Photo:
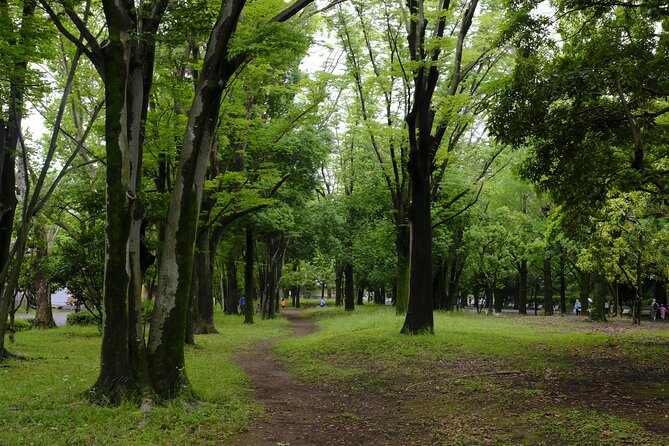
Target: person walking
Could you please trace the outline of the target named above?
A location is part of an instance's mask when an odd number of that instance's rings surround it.
[[[284,296],[281,300],[281,308],[284,309],[286,308],[286,301]]]
[[[245,301],[245,297],[242,295],[239,300],[239,302],[240,314],[244,314]]]
[[[573,314],[580,315],[581,309],[581,301],[580,303],[579,299],[576,299],[573,309]]]
[[[664,304],[662,304],[659,309],[661,319],[664,320],[666,315],[668,311]]]
[[[652,320],[655,321],[657,316],[657,313],[659,309],[659,305],[656,301],[656,299],[652,299],[650,310]]]

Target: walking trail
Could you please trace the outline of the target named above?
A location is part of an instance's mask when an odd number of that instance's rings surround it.
[[[260,341],[253,349],[240,353],[235,360],[250,377],[255,398],[264,405],[265,413],[251,421],[248,431],[234,438],[231,444],[237,446],[312,446],[335,445],[379,445],[398,444],[397,430],[399,421],[391,412],[397,412],[398,401],[367,392],[359,393],[335,386],[323,385],[307,385],[296,382],[285,370],[271,347],[278,339]],[[283,313],[290,321],[293,331],[292,337],[301,337],[318,331],[315,323],[309,319],[299,317],[300,310],[288,310]],[[401,444],[413,444],[410,438]]]

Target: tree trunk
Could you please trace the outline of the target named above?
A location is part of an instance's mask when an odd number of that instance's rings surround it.
[[[638,242],[639,250],[636,257],[635,285],[634,290],[635,290],[633,306],[633,324],[641,324],[641,304],[643,297],[643,278],[642,269],[643,239],[643,235],[641,231],[639,231],[639,240]]]
[[[108,31],[108,39],[103,49],[96,47],[94,54],[101,53],[101,60],[92,60],[105,82],[105,107],[106,190],[105,269],[103,291],[104,313],[102,331],[102,345],[100,374],[91,391],[92,399],[107,403],[118,404],[127,398],[134,398],[140,393],[148,393],[151,386],[141,315],[142,259],[141,232],[144,209],[140,200],[142,155],[145,124],[153,75],[155,51],[155,36],[168,1],[158,0],[141,21],[133,20],[134,8],[128,4],[102,0]],[[182,331],[180,342],[184,343]]]
[[[410,234],[408,222],[406,218],[396,217],[396,237],[395,244],[397,256],[397,265],[396,291],[394,295],[395,299],[395,309],[397,315],[405,315],[407,310],[409,301],[410,277],[411,270],[410,255]]]
[[[554,315],[553,304],[553,286],[552,275],[551,260],[552,259],[548,258],[544,260],[543,268],[544,284],[544,290],[543,315]]]
[[[453,253],[453,257],[450,263],[450,271],[448,276],[446,276],[447,281],[448,293],[449,310],[451,311],[458,306],[457,298],[458,292],[459,283],[463,267],[461,260],[457,257],[456,253]]]
[[[335,305],[340,306],[342,302],[342,278],[344,271],[344,266],[337,262],[335,269]]]
[[[239,287],[237,277],[237,272],[236,261],[233,257],[229,257],[227,261],[227,266],[226,270],[228,279],[227,280],[227,288],[226,299],[227,305],[226,310],[227,314],[237,314],[238,310],[238,304],[240,296],[239,293]]]
[[[447,263],[444,259],[440,259],[438,268],[435,275],[433,287],[434,299],[434,309],[443,310],[449,310],[448,282],[448,278],[450,275],[450,263]]]
[[[559,277],[560,283],[560,306],[562,314],[568,313],[566,301],[566,286],[565,265],[565,261],[564,256],[562,253],[560,256],[560,273]]]
[[[416,131],[415,124],[410,122],[411,148],[409,167],[411,182],[410,186],[412,201],[410,220],[411,245],[410,296],[407,314],[401,333],[410,334],[433,333],[432,282],[432,236],[431,213],[431,190],[429,175],[431,163],[430,158],[430,152],[431,144],[425,143],[418,146],[419,141],[415,139]],[[422,139],[430,140],[429,131],[420,134]]]
[[[22,117],[24,113],[24,99],[26,87],[26,70],[28,66],[28,60],[23,56],[31,53],[26,47],[30,33],[35,32],[32,28],[32,19],[36,6],[36,0],[26,0],[23,4],[22,14],[18,36],[12,43],[13,51],[18,51],[12,67],[8,98],[9,111],[6,122],[0,108],[0,362],[7,352],[4,346],[4,334],[9,307],[13,302],[17,280],[13,281],[9,274],[10,266],[12,262],[11,249],[15,213],[18,202],[16,195],[16,154],[19,148],[19,138],[21,130]],[[0,12],[4,14],[7,7],[5,2]],[[15,265],[20,266],[22,262],[15,262]],[[6,99],[0,96],[0,100]]]
[[[255,307],[254,300],[254,271],[255,243],[251,226],[247,224],[246,228],[245,255],[245,296],[246,302],[244,308],[245,324],[253,324]]]
[[[605,307],[606,291],[607,287],[605,279],[601,274],[595,272],[594,281],[593,303],[590,309],[589,316],[591,320],[605,322],[606,320],[604,309]]]
[[[518,310],[520,314],[527,314],[527,308],[528,286],[528,268],[527,261],[524,257],[519,264],[519,289]]]
[[[588,297],[589,299],[591,288],[591,275],[584,271],[578,271],[579,283],[579,296],[582,307],[581,310],[582,314],[586,314],[589,304]]]
[[[55,328],[56,324],[54,320],[51,305],[51,292],[49,283],[41,266],[46,256],[45,247],[39,247],[35,249],[35,256],[32,263],[33,273],[33,280],[36,297],[36,311],[33,323],[33,328],[46,329]]]
[[[215,253],[218,243],[214,243],[212,231],[208,229],[202,231],[198,237],[194,276],[198,276],[196,280],[196,288],[191,298],[197,302],[193,328],[194,334],[214,334],[218,333],[214,324],[214,307],[213,284]]]
[[[351,263],[347,263],[344,268],[345,280],[345,310],[350,311],[354,310],[355,306],[354,284],[353,281],[353,268]]]
[[[364,292],[365,288],[363,285],[359,285],[357,291],[357,299],[356,304],[359,305],[364,305]]]
[[[497,278],[495,278],[493,286],[491,288],[491,299],[494,304],[495,312],[498,313],[502,313],[503,307],[503,303],[502,298],[498,292],[497,287],[497,282],[498,284]]]
[[[410,232],[410,285],[408,310],[401,333],[408,334],[433,333],[432,276],[432,230],[431,207],[432,192],[431,177],[434,165],[434,158],[447,131],[448,119],[435,122],[437,107],[432,103],[439,78],[440,48],[426,49],[426,35],[428,27],[423,1],[408,0],[408,25],[407,30],[408,50],[412,62],[413,94],[410,111],[405,116],[408,132],[409,158],[407,167],[411,204],[409,212]],[[464,39],[471,25],[478,0],[471,0],[461,20],[450,85],[444,89],[445,93],[452,96],[456,94],[462,78],[460,69]],[[440,13],[430,34],[432,38],[442,38],[446,29],[445,12],[450,6],[450,2],[439,2]]]

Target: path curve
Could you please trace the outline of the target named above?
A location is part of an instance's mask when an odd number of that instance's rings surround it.
[[[243,351],[236,356],[235,362],[243,368],[250,378],[255,399],[264,405],[265,413],[250,422],[248,431],[235,437],[230,444],[237,446],[319,446],[327,445],[382,444],[378,442],[378,434],[372,423],[373,416],[368,420],[357,415],[360,410],[369,415],[378,410],[375,404],[366,404],[359,395],[343,394],[335,389],[321,386],[311,386],[298,383],[288,374],[283,366],[276,358],[272,345],[283,338],[260,341],[253,349]],[[315,332],[319,329],[311,319],[299,317],[301,310],[287,310],[282,313],[290,322],[294,333],[289,337],[301,337]],[[355,417],[355,423],[351,423],[350,417]]]

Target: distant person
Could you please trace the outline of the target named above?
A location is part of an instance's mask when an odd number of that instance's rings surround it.
[[[244,313],[245,301],[245,297],[242,295],[239,300],[240,315]]]
[[[610,308],[610,312],[615,318],[616,314],[616,310],[615,312],[616,307],[614,302],[611,302]]]
[[[656,301],[656,299],[652,299],[651,308],[650,306],[651,317],[653,321],[655,321],[657,316],[657,313],[659,309],[659,305]]]
[[[282,298],[281,303],[281,308],[284,309],[286,308],[286,302],[285,298],[286,297]]]
[[[321,307],[325,307],[326,305],[325,299],[326,298],[322,297],[320,302],[319,305]]]
[[[662,304],[659,309],[661,319],[664,320],[668,310],[667,309],[664,304]]]
[[[580,315],[582,306],[579,300],[580,299],[576,299],[573,309],[573,314]]]

